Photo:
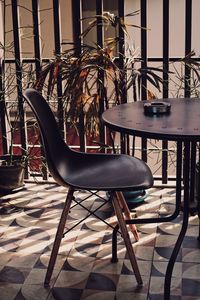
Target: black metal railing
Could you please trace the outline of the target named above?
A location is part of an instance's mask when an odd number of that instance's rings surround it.
[[[17,0],[11,0],[10,9],[10,17],[12,21],[13,43],[14,41],[13,57],[9,58],[5,57],[1,61],[0,70],[1,74],[5,69],[5,65],[11,63],[15,64],[18,108],[20,112],[20,118],[19,122],[20,130],[20,143],[23,153],[27,151],[28,147],[25,116],[24,111],[22,93],[24,87],[22,76],[22,64],[26,63],[35,65],[35,80],[39,75],[40,69],[43,63],[49,59],[42,57],[42,53],[39,16],[40,12],[40,0],[32,0],[31,14],[32,20],[34,53],[32,58],[27,58],[22,55],[20,30],[21,26],[19,23],[19,4]],[[163,77],[164,83],[162,93],[163,98],[169,98],[169,88],[168,79],[169,63],[177,61],[183,57],[169,57],[169,50],[170,45],[169,32],[170,22],[169,13],[169,0],[162,0],[163,7],[162,24],[162,49],[162,57],[148,57],[148,30],[141,30],[140,38],[141,40],[141,67],[145,68],[150,63],[154,63],[161,62],[164,70]],[[76,55],[80,55],[82,38],[81,36],[82,28],[82,20],[83,13],[81,0],[72,0],[72,10],[66,11],[66,18],[72,18],[72,24],[73,40],[76,46]],[[62,41],[61,30],[62,22],[60,12],[60,7],[61,3],[57,0],[52,0],[51,12],[53,17],[53,28],[54,48],[55,54],[58,55],[62,52]],[[185,55],[188,55],[192,49],[192,0],[183,0],[185,7],[185,42]],[[62,98],[62,85],[61,78],[58,77],[57,84],[57,110],[58,122],[60,129],[64,137],[65,125],[65,121]],[[168,141],[162,141],[162,166],[160,176],[161,180],[166,184],[169,177],[168,170]],[[8,151],[5,141],[6,131],[6,121],[3,107],[6,100],[3,96],[0,104],[1,128],[1,155]],[[147,8],[148,0],[140,0],[140,26],[147,29],[147,23],[148,13]],[[79,121],[79,145],[81,151],[86,151],[87,147],[84,130],[84,115],[81,115]],[[119,28],[118,64],[123,68],[124,58],[124,34],[123,30]],[[97,20],[96,43],[102,47],[104,38],[104,30],[101,22]],[[119,0],[117,1],[111,1],[115,7],[119,18],[124,18],[124,13],[125,1]],[[185,97],[190,97],[190,69],[185,65]],[[143,160],[148,161],[148,141],[145,139],[141,139],[141,156]],[[94,14],[101,15],[104,10],[104,0],[96,0]],[[141,87],[141,99],[147,99],[147,90],[148,84],[146,78],[142,78]],[[130,147],[130,137],[122,135],[120,146],[123,151]],[[105,135],[105,128],[101,126],[99,140],[102,144],[106,142]],[[99,115],[101,115],[104,109],[104,101],[101,101]],[[3,83],[1,79],[0,84],[0,89],[3,90]],[[43,172],[43,177],[47,179],[47,173]],[[103,82],[103,74],[99,73],[98,76],[102,77]],[[101,86],[98,91],[101,97]],[[198,57],[194,58],[200,62]],[[128,97],[124,97],[125,102]],[[136,146],[133,142],[133,148]]]

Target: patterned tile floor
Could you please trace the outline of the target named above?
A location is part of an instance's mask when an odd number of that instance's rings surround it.
[[[111,252],[111,229],[103,223],[92,217],[67,234],[62,243],[49,289],[42,286],[56,229],[66,193],[65,189],[54,184],[41,184],[29,183],[21,190],[13,194],[1,196],[0,201],[0,300],[33,300],[42,299],[74,300],[78,299],[119,300],[133,299],[138,300],[163,300],[163,283],[167,262],[180,228],[181,216],[173,223],[142,225],[138,226],[140,239],[138,243],[132,242],[136,254],[144,284],[142,288],[138,288],[122,241],[119,236],[118,249],[119,262],[115,264],[110,264]],[[200,299],[200,248],[197,240],[198,230],[198,216],[191,216],[188,230],[174,269],[171,288],[172,300],[189,300]],[[145,216],[163,214],[173,210],[175,191],[171,188],[159,189],[153,188],[148,191],[148,196],[143,204],[134,211],[132,215]],[[71,211],[67,224],[67,228],[74,225],[76,221],[88,213],[84,210],[77,207]],[[99,211],[99,214],[113,224],[116,220],[112,213],[112,209],[108,205]],[[87,206],[95,208],[101,203],[100,199],[93,196],[92,199],[86,201]],[[76,193],[76,199],[83,197],[83,193]]]

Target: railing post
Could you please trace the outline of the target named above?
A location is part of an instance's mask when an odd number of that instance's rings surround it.
[[[141,30],[141,60],[142,58],[141,67],[142,69],[147,67],[147,34],[146,30],[142,29]],[[141,27],[146,28],[147,28],[147,1],[145,0],[141,0]],[[147,98],[147,79],[144,77],[142,77],[141,80],[141,100],[146,100]],[[142,138],[141,147],[142,148],[141,151],[142,151],[141,156],[142,160],[147,161],[147,139]]]
[[[163,70],[164,68],[163,79],[164,83],[163,88],[163,98],[168,98],[169,88],[168,80],[169,78],[168,74],[169,68],[169,0],[163,0]],[[168,142],[166,141],[162,141],[162,183],[166,184],[168,180]]]
[[[82,12],[81,1],[79,0],[73,0],[72,2],[73,28],[73,39],[75,46],[75,55],[78,57],[81,52],[81,18]],[[84,113],[82,113],[79,118],[79,122],[78,126],[80,145],[80,151],[85,151],[85,141],[84,122]]]
[[[23,106],[22,85],[22,77],[21,60],[20,49],[19,32],[18,11],[18,1],[16,0],[12,0],[11,6],[12,10],[13,29],[14,49],[15,62],[16,74],[17,94],[18,100],[18,105],[20,124],[20,134],[22,150],[22,154],[26,155],[27,149],[27,142],[25,126],[25,118]],[[26,165],[25,170],[25,178],[28,178],[28,168]]]
[[[99,118],[100,122],[99,131],[99,141],[104,144],[105,142],[105,130],[104,126],[101,121],[101,114],[103,113],[105,106],[104,108],[105,96],[105,91],[103,86],[101,85],[103,84],[98,84],[97,88],[99,96]],[[97,45],[101,47],[102,49],[104,42],[104,31],[103,33],[104,27],[103,29],[101,18],[97,18]],[[102,15],[103,13],[103,0],[96,0],[96,15]],[[100,71],[98,71],[98,77],[101,82],[104,82],[104,71],[102,70]],[[102,149],[102,151],[105,151],[105,149]]]
[[[191,51],[192,30],[192,0],[186,0],[185,5],[185,11],[186,15],[185,16],[185,56],[187,56]],[[190,89],[190,78],[191,74],[190,67],[186,65],[185,66],[185,98],[190,97],[191,90]]]

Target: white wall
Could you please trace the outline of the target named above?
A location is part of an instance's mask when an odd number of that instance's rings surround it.
[[[169,38],[170,44],[169,51],[169,55],[173,57],[180,57],[184,56],[185,42],[185,0],[170,0],[169,3]],[[155,57],[162,57],[162,40],[163,18],[162,20],[163,12],[163,0],[148,0],[147,3],[147,36],[148,56]],[[193,20],[192,27],[192,49],[196,50],[196,54],[199,55],[200,53],[200,40],[199,36],[200,20],[199,16],[200,8],[200,0],[192,0],[192,16]],[[125,12],[126,14],[140,9],[140,0],[125,0]],[[140,46],[140,34],[139,30],[133,28],[131,31],[135,41],[136,45]],[[135,23],[140,26],[140,15],[131,19],[126,19],[129,20],[129,23]]]
[[[39,0],[39,13],[40,33],[41,57],[44,58],[53,57],[53,53],[55,48],[54,43],[53,16],[52,12],[53,10],[53,4],[52,0]],[[31,11],[32,9],[32,0],[18,0],[19,7],[18,11],[19,15],[19,25],[20,29],[19,32],[21,44],[22,58],[30,58],[34,57],[33,30],[33,23]],[[61,32],[61,40],[66,39],[64,40],[72,41],[72,19],[71,4],[71,0],[60,0],[60,6],[61,22],[60,26]],[[6,6],[6,22],[5,27],[7,32],[6,35],[6,45],[13,41],[12,26],[12,22],[10,0],[5,0]],[[3,26],[0,26],[0,37],[2,40],[3,32]],[[7,57],[12,57],[12,54],[7,52]],[[3,18],[0,17],[0,22],[3,22]],[[2,8],[1,8],[0,15],[2,17]],[[2,1],[0,6],[3,6]]]
[[[159,0],[147,1],[147,36],[148,56],[155,57],[162,57],[162,28],[163,24],[162,15],[162,5],[163,1]],[[185,5],[185,0],[170,0],[170,11],[169,9],[170,25],[169,31],[170,39],[170,56],[176,57],[184,56],[184,47]],[[54,49],[54,41],[53,22],[52,9],[53,5],[52,0],[39,0],[39,7],[40,11],[39,16],[39,21],[41,24],[40,34],[42,51],[42,57],[51,57]],[[32,21],[32,17],[29,11],[31,8],[31,0],[18,0],[20,5],[19,9],[20,25],[22,27],[20,30],[20,35],[22,39],[22,48],[24,57],[33,57]],[[72,41],[72,27],[71,0],[60,0],[61,26],[60,25],[62,38],[67,41]],[[200,0],[192,0],[193,7],[192,14],[193,14],[192,33],[192,49],[195,49],[198,56],[200,53],[200,40],[199,36],[200,20],[199,16],[200,6]],[[125,0],[125,12],[126,14],[140,9],[140,0]],[[140,31],[139,29],[128,27],[136,47],[140,48]],[[7,8],[6,21],[6,28],[9,32],[12,27],[11,16],[11,9],[9,5]],[[138,16],[126,18],[126,22],[132,24],[140,25],[140,14],[136,15]],[[82,1],[86,9],[84,16],[95,14],[91,5],[85,5],[86,0]],[[113,1],[106,1],[105,10],[113,8]],[[6,38],[9,43],[13,38],[10,31]],[[3,27],[1,23],[0,30],[0,39],[2,39]],[[87,26],[88,21],[84,21],[84,26]],[[11,1],[9,0],[5,0],[8,5]],[[3,18],[0,18],[0,22],[3,23]],[[0,14],[2,14],[2,9],[1,7]],[[2,1],[0,1],[1,5],[2,8]]]

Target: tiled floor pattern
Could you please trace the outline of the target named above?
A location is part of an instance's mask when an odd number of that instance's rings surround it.
[[[103,223],[92,217],[67,234],[62,243],[49,289],[43,286],[44,278],[54,237],[62,206],[65,199],[66,190],[53,184],[41,184],[29,183],[19,192],[0,197],[0,300],[41,300],[45,299],[72,300],[80,299],[97,300],[124,300],[128,299],[143,300],[163,300],[163,283],[167,262],[180,228],[181,216],[173,223],[140,225],[138,227],[140,239],[136,244],[132,238],[144,285],[138,289],[122,240],[119,235],[118,250],[119,261],[115,264],[110,264],[111,252],[111,236],[112,230]],[[200,248],[197,240],[198,230],[198,216],[191,216],[188,230],[174,269],[171,288],[172,300],[189,300],[200,299]],[[138,216],[151,216],[173,211],[175,191],[169,188],[161,189],[151,188],[144,204],[138,207],[132,214]],[[88,213],[84,210],[77,207],[71,211],[67,224],[67,228],[74,225],[79,219]],[[115,225],[115,218],[112,213],[112,208],[108,206],[99,210],[99,215]],[[102,201],[94,197],[86,201],[87,207],[96,208]],[[76,193],[76,199],[81,198],[83,193]]]

